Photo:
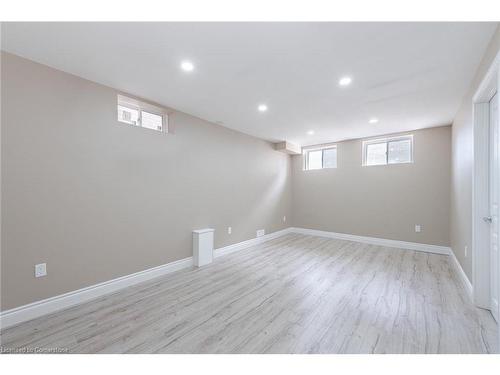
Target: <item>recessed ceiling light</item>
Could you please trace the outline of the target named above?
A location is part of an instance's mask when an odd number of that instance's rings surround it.
[[[268,108],[266,104],[261,104],[259,105],[258,106],[258,111],[263,112],[267,111]]]
[[[371,124],[379,123],[377,122],[379,121],[378,118],[370,118],[368,122]]]
[[[309,135],[314,135],[315,132],[312,130],[311,130],[306,133]]]
[[[339,85],[342,86],[347,86],[351,84],[352,80],[352,79],[353,78],[345,76],[347,77],[342,77],[339,81]]]
[[[194,69],[194,64],[192,62],[188,61],[183,61],[181,64],[181,69],[187,72],[193,71]]]

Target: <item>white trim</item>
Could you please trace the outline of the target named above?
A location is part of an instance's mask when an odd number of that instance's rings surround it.
[[[0,328],[4,328],[64,309],[111,293],[136,284],[183,269],[188,268],[193,266],[193,258],[189,257],[183,259],[114,279],[70,292],[1,312],[0,315]]]
[[[411,250],[445,255],[449,255],[451,251],[450,247],[418,243],[387,239],[340,233],[295,227],[290,230],[292,233],[296,233],[338,239],[351,241],[370,244],[388,247]]]
[[[45,315],[77,305],[122,289],[131,286],[180,270],[193,267],[193,258],[189,257],[177,261],[121,277],[91,286],[5,311],[0,313],[0,328],[6,328]],[[448,255],[452,251],[448,247],[385,239],[330,232],[310,229],[289,227],[285,229],[214,250],[214,257],[220,257],[282,236],[289,233],[295,233],[339,239],[384,246]]]
[[[405,135],[400,135],[381,138],[367,139],[362,141],[362,167],[385,166],[397,164],[410,164],[414,162],[414,156],[413,158],[414,150],[414,139],[413,134],[403,134]],[[400,141],[401,140],[410,140],[410,160],[406,162],[389,163],[389,142]],[[383,164],[367,164],[367,146],[374,144],[379,144],[382,143],[386,143],[386,162]]]
[[[274,239],[284,235],[290,233],[292,228],[285,228],[285,229],[271,233],[258,237],[220,248],[214,250],[214,258],[233,253],[240,250]]]
[[[157,131],[161,133],[169,133],[168,124],[168,115],[167,111],[163,108],[159,106],[155,105],[118,93],[117,96],[117,107],[123,107],[138,111],[138,119],[137,123],[130,122],[122,119],[118,116],[116,121],[126,124],[146,129]],[[161,123],[161,129],[156,129],[145,127],[143,125],[142,116],[143,116],[142,112],[146,112],[155,115],[160,116],[162,120]]]
[[[457,259],[453,251],[450,251],[450,255],[449,260],[450,264],[457,275],[468,295],[472,302],[473,296],[473,288],[471,283],[460,264]]]
[[[303,147],[303,171],[311,171],[327,169],[336,169],[338,165],[338,149],[337,144],[327,144],[327,145]],[[309,169],[309,156],[310,152],[314,152],[315,151],[322,151],[322,168]],[[329,167],[323,167],[323,152],[326,150],[335,150],[336,155],[335,166]]]
[[[70,292],[1,312],[0,313],[0,328],[3,329],[23,322],[86,302],[125,288],[131,286],[177,271],[188,268],[193,267],[193,257],[188,257],[183,259],[114,279]],[[290,232],[288,227],[286,229],[275,232],[259,237],[214,250],[214,257],[218,257],[224,255],[279,237]]]
[[[489,145],[489,102],[496,92],[500,84],[500,52],[498,52],[481,82],[473,97],[473,147],[472,180],[472,272],[473,298],[476,305],[483,308],[490,309],[490,247],[489,226],[483,222],[483,217],[489,216],[489,149],[483,145]]]
[[[500,52],[498,52],[495,58],[492,62],[488,70],[480,84],[477,89],[473,97],[473,103],[485,102],[489,102],[496,92],[497,90],[497,81],[500,68]]]

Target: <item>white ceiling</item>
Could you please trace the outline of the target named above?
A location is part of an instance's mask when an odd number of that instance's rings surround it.
[[[270,141],[286,140],[303,145],[307,145],[450,124],[465,94],[497,23],[7,23],[2,23],[2,49],[61,70],[155,101],[164,105]],[[188,74],[178,67],[184,59],[194,62],[195,70]],[[349,87],[340,88],[337,81],[346,74],[354,79]],[[264,113],[257,112],[257,105],[267,103],[268,111]],[[367,124],[370,117],[380,118],[378,124]],[[307,135],[308,130],[314,130],[314,135]]]

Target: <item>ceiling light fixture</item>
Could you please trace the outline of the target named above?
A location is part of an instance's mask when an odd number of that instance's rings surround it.
[[[258,111],[263,112],[267,111],[268,108],[266,104],[261,104],[259,105],[258,106]]]
[[[188,61],[183,61],[181,64],[181,69],[187,72],[190,72],[194,70],[194,64],[192,62]]]
[[[342,86],[347,86],[351,84],[352,80],[352,79],[353,78],[345,76],[347,77],[342,77],[339,81],[339,85]]]
[[[378,118],[370,118],[368,122],[371,124],[379,123],[377,122],[379,121]]]
[[[306,133],[309,135],[314,135],[315,132],[312,130],[311,130]]]

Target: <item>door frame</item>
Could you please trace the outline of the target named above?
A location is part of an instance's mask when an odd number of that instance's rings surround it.
[[[490,309],[490,232],[490,225],[484,221],[483,217],[489,216],[489,147],[483,146],[489,144],[490,101],[498,90],[500,86],[500,51],[493,61],[473,97],[473,151],[472,192],[472,271],[473,299],[476,306],[483,308]],[[500,95],[496,95],[499,101]]]

